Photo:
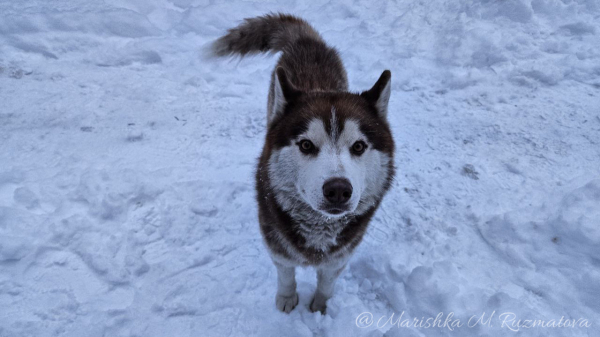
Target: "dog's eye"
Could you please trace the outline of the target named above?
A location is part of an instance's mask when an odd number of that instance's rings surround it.
[[[360,155],[363,154],[367,147],[367,145],[362,141],[358,141],[354,143],[351,148],[351,152],[356,155]]]
[[[303,153],[308,154],[315,152],[316,149],[315,148],[314,144],[309,140],[308,140],[304,139],[306,140],[301,140],[298,144],[299,148]]]

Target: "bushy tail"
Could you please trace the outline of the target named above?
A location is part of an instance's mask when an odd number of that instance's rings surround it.
[[[219,56],[238,55],[243,56],[250,54],[281,51],[288,45],[301,38],[310,38],[318,41],[322,41],[321,36],[304,20],[291,15],[278,13],[280,14],[270,14],[258,17],[245,19],[243,23],[236,27],[229,30],[226,35],[216,40],[211,46],[211,54],[215,56]]]

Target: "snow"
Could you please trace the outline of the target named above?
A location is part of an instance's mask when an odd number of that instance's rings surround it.
[[[0,1],[0,325],[0,336],[505,336],[593,336],[600,323],[600,4],[594,0],[419,1],[383,2],[365,0],[293,2],[270,1],[144,0],[104,1],[61,0],[5,1]],[[360,247],[341,276],[325,316],[307,310],[316,283],[312,269],[297,270],[300,304],[289,316],[277,311],[274,304],[276,276],[259,234],[253,184],[254,167],[264,138],[268,81],[276,57],[260,56],[230,61],[201,59],[202,47],[247,17],[272,11],[285,11],[304,17],[342,54],[353,91],[369,89],[383,69],[391,69],[393,85],[389,116],[397,144],[397,177]],[[523,328],[513,333],[499,316],[504,313],[522,320],[585,320],[588,326]],[[384,322],[393,314],[397,317],[409,320],[452,315],[464,324],[461,328],[400,326]],[[496,312],[489,325],[466,326],[470,317]],[[357,326],[358,316],[369,312],[375,321]]]

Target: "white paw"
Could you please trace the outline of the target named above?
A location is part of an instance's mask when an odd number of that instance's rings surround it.
[[[299,294],[295,293],[291,296],[287,296],[277,295],[276,298],[276,305],[277,309],[286,313],[288,313],[292,311],[298,303],[299,301],[298,295]]]

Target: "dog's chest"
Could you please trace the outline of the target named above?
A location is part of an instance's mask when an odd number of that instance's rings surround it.
[[[299,224],[299,233],[305,238],[305,247],[326,252],[332,247],[338,245],[338,237],[346,224],[335,220],[334,222],[314,224]]]

